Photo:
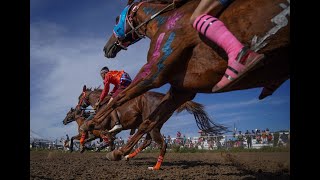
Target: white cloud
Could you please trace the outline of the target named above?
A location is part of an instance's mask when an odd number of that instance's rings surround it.
[[[104,57],[102,50],[106,40],[90,37],[76,37],[68,36],[68,29],[55,23],[45,22],[31,23],[30,33],[31,37],[30,42],[31,78],[32,77],[30,84],[32,89],[38,89],[40,92],[31,92],[33,98],[37,98],[37,102],[31,101],[31,128],[36,132],[44,136],[54,136],[65,131],[65,127],[52,127],[51,125],[62,121],[70,107],[77,105],[77,99],[81,92],[84,83],[89,87],[96,87],[103,84],[99,72],[102,67],[107,65],[111,69],[123,69],[129,73],[133,78],[139,70],[142,65],[146,62],[146,57],[148,41],[141,42],[139,47],[134,46],[125,53],[120,53],[116,59],[109,61]],[[50,68],[37,68],[39,64],[47,65],[51,64]],[[39,72],[45,71],[44,76],[31,76]],[[74,134],[77,131],[73,130]]]

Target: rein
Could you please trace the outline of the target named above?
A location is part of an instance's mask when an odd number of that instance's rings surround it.
[[[94,91],[89,92],[87,98],[86,97],[86,92],[85,91],[82,93],[83,95],[78,105],[78,106],[82,106],[81,105],[83,101],[85,105],[87,106],[91,105],[90,104],[89,100],[86,99],[90,97],[88,96]]]

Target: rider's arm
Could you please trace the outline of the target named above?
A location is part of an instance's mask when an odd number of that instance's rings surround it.
[[[110,76],[107,74],[105,77],[104,84],[104,88],[100,96],[99,101],[100,102],[102,102],[105,97],[108,93],[109,92],[110,80]]]

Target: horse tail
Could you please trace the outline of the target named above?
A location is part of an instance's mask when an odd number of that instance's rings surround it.
[[[220,135],[226,132],[228,132],[228,128],[221,124],[216,123],[211,120],[207,113],[204,109],[204,107],[202,104],[191,101],[187,101],[179,107],[176,111],[178,113],[182,112],[184,110],[188,111],[191,114],[193,114],[197,124],[198,128],[209,135]]]

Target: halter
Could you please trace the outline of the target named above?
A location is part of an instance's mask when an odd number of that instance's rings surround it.
[[[156,13],[142,23],[135,27],[133,25],[133,17],[143,3],[147,2],[145,1],[144,1],[133,7],[131,11],[130,12],[131,7],[135,4],[132,4],[128,6],[122,11],[120,16],[119,21],[115,26],[113,31],[117,39],[117,41],[113,44],[117,46],[118,46],[122,49],[127,50],[128,46],[133,44],[140,40],[146,36],[145,34],[140,34],[138,31],[142,26],[146,24],[150,21],[152,20],[164,11],[171,7],[172,5],[174,8],[174,3],[172,3],[167,6]],[[120,41],[126,38],[126,37],[131,34],[132,36],[133,42],[124,44]],[[126,22],[128,23],[131,29],[128,33],[125,33],[126,27]],[[136,34],[139,38],[135,38],[134,34]],[[130,14],[128,13],[131,12]]]

